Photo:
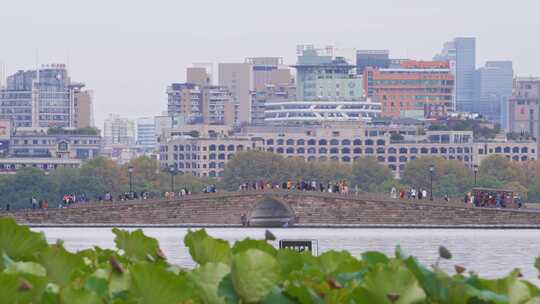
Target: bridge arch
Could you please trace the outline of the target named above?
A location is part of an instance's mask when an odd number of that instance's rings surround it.
[[[265,196],[256,203],[250,211],[247,218],[249,226],[280,227],[292,225],[295,217],[294,211],[285,203],[271,196]]]

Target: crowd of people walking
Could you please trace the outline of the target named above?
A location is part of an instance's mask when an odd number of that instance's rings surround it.
[[[268,190],[277,189],[288,190],[307,191],[322,192],[337,193],[348,194],[352,192],[347,182],[343,180],[338,182],[329,183],[325,183],[314,181],[309,181],[299,180],[295,182],[289,179],[281,183],[277,182],[266,182],[262,181],[249,183],[244,183],[238,186],[238,191],[263,190]],[[359,190],[358,187],[355,187],[354,191],[358,194]]]

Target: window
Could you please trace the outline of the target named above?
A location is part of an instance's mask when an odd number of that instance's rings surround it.
[[[396,154],[397,152],[398,151],[394,148],[392,147],[388,149],[388,153],[391,154]]]
[[[330,145],[334,146],[339,145],[339,141],[337,139],[333,139],[330,141]]]
[[[376,150],[377,154],[383,154],[385,153],[385,149],[381,147],[378,147]]]
[[[266,141],[266,145],[274,145],[274,140],[273,139],[269,139]]]
[[[351,160],[349,156],[343,156],[342,159],[343,162],[350,162]]]
[[[298,139],[297,141],[297,145],[305,145],[305,140],[303,139]]]
[[[377,145],[385,145],[385,141],[380,139],[378,140],[377,141]]]
[[[388,158],[388,162],[396,162],[396,157],[394,156],[389,156]]]
[[[413,154],[418,154],[418,148],[413,147],[411,148],[410,149],[410,153]]]
[[[431,154],[438,154],[438,149],[434,147],[432,147],[431,150]]]
[[[374,143],[374,141],[370,139],[369,139],[365,141],[365,145],[372,146]]]
[[[425,148],[421,148],[420,153],[423,154],[428,154],[429,152],[429,150],[428,149],[424,147]]]
[[[319,145],[324,146],[322,145],[327,145],[327,141],[323,139],[319,140]]]
[[[277,145],[283,145],[284,144],[284,140],[282,139],[278,139],[277,141]]]
[[[216,145],[210,145],[209,147],[209,151],[215,151],[216,149]]]
[[[345,147],[347,148],[342,148],[341,153],[344,154],[350,154],[350,148]]]
[[[353,145],[357,146],[362,145],[362,141],[360,139],[356,139],[353,141]]]
[[[339,153],[339,149],[337,148],[331,148],[330,151],[331,154],[338,154]]]
[[[294,145],[295,143],[296,142],[292,139],[288,139],[286,142],[287,145]]]
[[[225,151],[225,145],[219,145],[218,150],[221,151]]]
[[[284,149],[280,147],[278,149],[277,147],[277,151],[276,149],[277,153],[283,154],[281,153],[284,153]]]
[[[360,148],[354,148],[353,153],[356,154],[362,154],[362,149]]]
[[[372,148],[366,148],[365,150],[365,154],[373,154],[374,153],[374,149]]]
[[[385,157],[383,156],[377,156],[377,161],[381,162],[385,162]]]
[[[407,162],[407,157],[405,156],[400,156],[399,158],[399,162]]]
[[[511,148],[509,147],[505,147],[504,149],[504,153],[510,153],[511,152]]]
[[[347,146],[351,144],[351,141],[347,139],[342,140],[342,143],[340,143],[344,146]]]
[[[326,154],[327,153],[327,149],[323,147],[324,148],[319,148],[319,154]]]
[[[315,154],[316,153],[316,149],[312,147],[310,148],[308,148],[308,154]]]
[[[293,154],[294,152],[294,148],[290,147],[289,146],[286,150],[286,153],[289,154]]]
[[[305,152],[305,149],[303,147],[299,147],[298,149],[297,147],[297,153],[302,154],[306,153]]]
[[[519,149],[520,151],[519,147],[513,147],[512,149],[512,153],[519,153]]]
[[[235,148],[234,145],[228,145],[227,147],[227,151],[234,151]]]

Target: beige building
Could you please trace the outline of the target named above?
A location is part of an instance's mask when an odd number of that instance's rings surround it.
[[[538,138],[540,134],[540,78],[532,77],[519,77],[514,79],[513,94],[509,102],[509,126],[510,132],[521,134],[526,133],[536,138]]]
[[[407,162],[423,156],[434,156],[462,161],[470,168],[477,164],[486,156],[494,154],[502,154],[515,161],[535,160],[536,156],[536,141],[510,142],[474,143],[472,131],[429,131],[419,135],[415,126],[369,126],[364,124],[334,123],[320,127],[257,127],[249,128],[241,136],[235,137],[198,138],[180,137],[173,138],[160,146],[161,167],[175,166],[182,172],[200,176],[219,177],[227,161],[233,157],[234,153],[251,149],[266,151],[283,155],[285,157],[298,157],[308,161],[335,161],[343,163],[350,163],[363,156],[371,156],[390,169],[398,178],[405,167]]]
[[[219,63],[219,85],[227,87],[231,92],[235,106],[235,123],[240,124],[251,123],[251,116],[252,92],[254,87],[253,64],[245,62],[247,63]]]
[[[186,69],[186,82],[189,83],[193,83],[201,86],[210,85],[211,85],[211,81],[210,83],[211,78],[207,71],[207,69],[203,67],[190,67]]]
[[[93,104],[93,92],[89,91],[75,90],[74,93],[74,128],[83,128],[94,127]]]

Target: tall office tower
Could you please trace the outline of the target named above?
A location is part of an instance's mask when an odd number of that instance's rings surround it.
[[[253,65],[250,63],[247,62],[243,63],[219,63],[219,85],[227,87],[231,92],[235,106],[235,124],[241,124],[250,123],[251,119],[252,93],[254,89],[254,84]]]
[[[104,139],[105,145],[110,145],[121,144],[129,146],[133,145],[135,142],[135,130],[134,123],[131,119],[123,118],[116,114],[110,114],[108,118],[104,122]]]
[[[476,39],[469,37],[461,37],[445,43],[441,52],[433,58],[438,61],[443,60],[449,61],[451,70],[455,77],[454,102],[455,100],[454,110],[468,112],[472,112],[474,109],[473,103],[474,95],[474,77],[476,66]]]
[[[298,57],[297,64],[293,66],[297,72],[297,90],[296,97],[300,100],[348,100],[359,99],[363,97],[362,78],[356,77],[352,71],[355,67],[347,62],[343,57],[333,57],[320,52],[320,50],[310,47],[306,47]]]
[[[76,112],[81,108],[75,106],[75,98],[77,94],[81,95],[83,84],[77,83],[71,83],[66,67],[62,64],[43,65],[39,70],[20,71],[8,77],[7,81],[7,85],[5,89],[0,90],[0,118],[12,119],[15,127],[44,128],[56,126],[58,127],[73,128],[78,127],[77,118],[80,115]],[[82,114],[87,115],[92,113]]]
[[[505,130],[509,130],[509,100],[512,96],[513,80],[513,66],[511,61],[487,61],[484,67],[477,69],[475,73],[474,82],[475,93],[474,96],[473,111],[479,113],[491,122],[500,124],[501,128]]]
[[[366,67],[379,68],[389,68],[391,61],[389,57],[389,50],[358,50],[356,53],[356,74],[362,75]]]
[[[136,119],[135,125],[136,123],[136,144],[138,148],[144,152],[154,152],[157,147],[157,142],[155,128],[155,121],[154,117],[144,117]]]
[[[423,118],[444,117],[451,110],[453,94],[454,78],[450,71],[449,66],[447,61],[424,61],[402,60],[399,68],[377,68],[367,67],[364,71],[364,85],[368,96],[381,103],[382,107],[382,111],[381,116],[392,117],[402,117]]]
[[[513,82],[513,93],[509,103],[509,131],[520,134],[528,134],[538,139],[540,136],[540,77],[516,77]]]
[[[203,122],[207,124],[234,125],[235,121],[235,106],[232,95],[227,87],[221,86],[210,85],[202,87],[202,112]]]

